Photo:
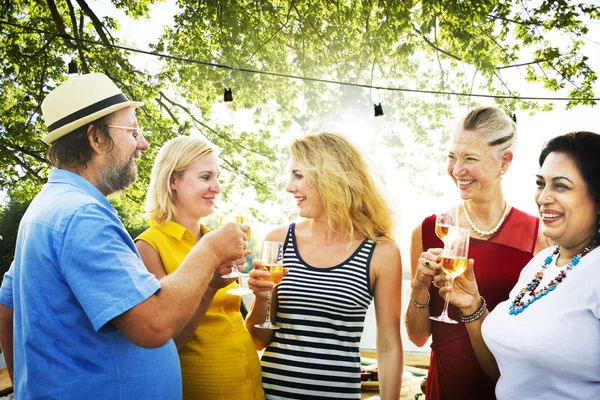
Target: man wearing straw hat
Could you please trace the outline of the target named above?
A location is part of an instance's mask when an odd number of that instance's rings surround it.
[[[136,161],[148,145],[137,122],[135,110],[144,103],[129,101],[106,75],[95,73],[73,78],[52,91],[41,105],[48,133],[42,140],[50,145],[47,155],[57,168],[51,171],[46,184],[30,205],[20,224],[13,264],[5,275],[0,292],[0,341],[14,382],[15,398],[108,399],[181,399],[181,381],[178,355],[171,337],[188,322],[198,307],[211,278],[222,265],[227,271],[232,262],[241,259],[246,238],[244,225],[230,224],[203,237],[176,272],[159,281],[146,270],[131,240],[106,196],[125,189],[135,181],[137,174]]]

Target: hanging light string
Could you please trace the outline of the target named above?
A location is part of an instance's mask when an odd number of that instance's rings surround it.
[[[591,98],[579,97],[549,97],[527,96],[501,95],[478,93],[471,93],[444,91],[414,89],[395,87],[389,87],[325,79],[287,74],[240,67],[233,67],[228,65],[198,60],[138,49],[120,45],[103,43],[98,41],[80,38],[75,38],[69,35],[58,33],[21,25],[0,19],[0,25],[8,25],[22,29],[50,35],[77,42],[78,41],[110,48],[123,50],[168,59],[223,69],[256,74],[265,75],[298,80],[323,83],[362,88],[426,94],[488,98],[526,100],[549,101],[596,101],[600,99],[595,97]]]

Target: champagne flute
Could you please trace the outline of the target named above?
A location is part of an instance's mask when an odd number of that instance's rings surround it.
[[[230,273],[222,276],[222,278],[237,278],[236,284],[236,288],[231,289],[227,290],[228,295],[229,294],[238,296],[242,296],[253,293],[249,288],[244,288],[242,285],[242,280],[243,274],[238,271],[236,263],[233,263]],[[229,222],[234,222],[238,223],[243,224],[247,221],[244,215],[238,215],[229,215],[221,216],[219,219],[220,227]],[[251,239],[251,230],[248,225],[248,230],[246,233],[249,242]]]
[[[441,267],[444,272],[451,276],[450,285],[452,285],[455,278],[460,275],[466,270],[468,263],[468,251],[470,235],[468,229],[453,225],[448,227],[448,231],[444,239],[444,248],[442,252],[442,258]],[[430,316],[430,319],[440,322],[455,324],[458,322],[448,317],[448,309],[450,293],[447,293],[442,313],[438,316]]]
[[[273,282],[275,286],[273,289],[282,281],[283,275],[283,263],[284,243],[280,242],[266,241],[263,244],[261,255],[261,259],[264,264],[263,270],[268,271],[270,277],[262,279]],[[279,327],[271,323],[270,313],[271,303],[271,291],[268,292],[267,312],[265,321],[261,324],[254,325],[258,328],[269,329],[279,329]]]
[[[458,221],[456,215],[456,209],[453,209],[436,214],[436,218],[435,231],[436,235],[440,240],[444,241],[444,239],[448,234],[449,227],[458,225]]]

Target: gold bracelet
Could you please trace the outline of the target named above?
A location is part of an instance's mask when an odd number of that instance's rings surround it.
[[[425,308],[429,306],[430,300],[430,295],[431,294],[427,293],[428,294],[428,298],[426,303],[425,304],[421,304],[416,301],[412,298],[412,294],[410,297],[410,300],[416,307],[421,308]]]

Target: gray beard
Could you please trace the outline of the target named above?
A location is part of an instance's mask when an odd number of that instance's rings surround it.
[[[125,190],[134,183],[138,176],[137,166],[135,161],[138,154],[136,151],[129,159],[125,165],[118,165],[114,162],[108,164],[99,179],[98,184],[100,191],[107,196],[114,193]]]

